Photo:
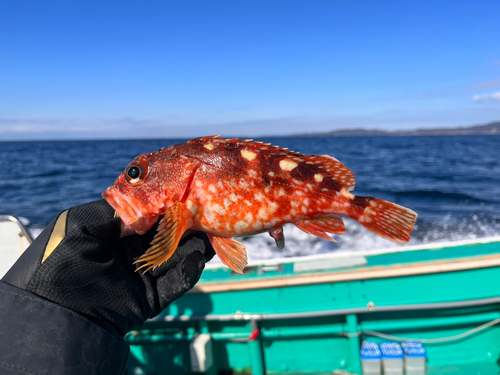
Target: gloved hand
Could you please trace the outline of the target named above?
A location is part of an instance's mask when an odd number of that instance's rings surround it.
[[[166,262],[154,270],[144,273],[136,270],[140,265],[133,264],[149,247],[156,231],[156,226],[143,236],[133,235],[121,238],[121,220],[114,217],[114,211],[104,199],[69,209],[52,222],[36,239],[4,277],[4,281],[68,308],[86,317],[111,332],[123,336],[132,329],[140,327],[147,319],[157,315],[172,302],[194,286],[199,279],[206,263],[213,257],[215,253],[206,235],[200,232],[184,237],[174,255]]]

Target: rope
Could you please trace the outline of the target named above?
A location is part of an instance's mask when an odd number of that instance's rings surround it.
[[[500,323],[500,317],[491,321],[469,330],[459,334],[447,337],[432,339],[428,339],[408,338],[390,335],[375,331],[368,330],[364,331],[360,331],[354,334],[345,332],[341,334],[348,337],[355,337],[359,336],[363,334],[380,337],[391,340],[396,341],[417,341],[423,343],[437,343],[457,340],[474,334],[480,331]]]

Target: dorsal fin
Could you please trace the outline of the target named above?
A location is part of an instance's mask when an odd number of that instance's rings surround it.
[[[355,181],[355,175],[344,165],[339,161],[331,156],[325,155],[318,156],[314,155],[305,155],[276,146],[267,143],[257,142],[250,139],[245,140],[239,139],[218,138],[218,136],[211,136],[193,139],[188,143],[199,145],[203,145],[207,150],[201,153],[199,148],[191,149],[183,149],[187,156],[192,157],[204,163],[210,164],[220,168],[226,170],[230,167],[236,170],[242,170],[247,168],[246,162],[253,162],[259,165],[261,169],[268,169],[272,171],[274,166],[278,166],[283,159],[290,162],[288,165],[295,165],[300,166],[308,171],[306,174],[313,178],[321,179],[326,178],[333,180],[341,186],[349,191],[354,189]],[[239,159],[233,155],[241,154],[244,157]],[[215,155],[220,159],[216,162]],[[222,163],[220,158],[224,158],[224,162]],[[226,156],[231,154],[231,158]]]
[[[353,190],[355,185],[355,176],[352,171],[335,158],[328,155],[321,155],[319,156],[313,155],[303,157],[304,162],[312,167],[315,167],[319,169],[318,174],[322,175],[322,178],[326,177],[331,178],[340,184],[344,188],[345,188],[349,191]]]
[[[212,136],[207,136],[195,138],[188,141],[186,142],[189,143],[195,144],[198,143],[202,143],[210,141],[215,139],[221,136],[219,135],[216,135]]]

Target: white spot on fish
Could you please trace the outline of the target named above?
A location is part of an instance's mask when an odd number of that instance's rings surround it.
[[[210,143],[211,144],[205,144],[204,147],[205,148],[211,151],[212,150],[214,149],[214,145]]]
[[[227,210],[231,204],[231,201],[229,199],[225,198],[224,201],[224,205]]]
[[[257,192],[256,194],[255,192],[254,198],[257,200],[264,200],[265,198],[265,197],[261,192]]]
[[[248,171],[248,173],[251,177],[255,177],[257,176],[257,172],[255,170],[251,169]]]
[[[268,210],[270,214],[271,214],[277,211],[277,210],[279,206],[276,202],[270,202],[269,204],[269,208]]]
[[[209,224],[213,223],[214,219],[214,213],[211,207],[209,206],[205,206],[204,209],[204,216],[206,220]]]
[[[344,189],[341,189],[340,192],[342,195],[351,200],[354,199],[355,196],[348,191]]]
[[[271,171],[272,172],[268,172],[268,174],[270,177],[274,177],[275,175],[275,173]]]
[[[307,208],[304,206],[302,206],[302,211],[305,215],[307,212]]]
[[[278,192],[278,197],[285,196],[286,194],[285,190],[282,188],[280,188]]]
[[[265,208],[261,208],[260,210],[259,208],[258,217],[257,215],[258,219],[264,220],[267,220],[268,218],[267,210]]]
[[[312,184],[308,183],[306,185],[308,189],[312,190],[313,187]]]
[[[245,200],[245,204],[249,205],[247,206],[252,206],[252,202],[247,200]]]
[[[310,205],[309,204],[309,200],[310,199],[306,198],[303,200],[303,204],[306,206]]]
[[[257,222],[253,222],[252,227],[253,225],[254,230],[261,230],[263,228],[263,224],[261,222],[255,221]]]
[[[196,187],[201,188],[202,184],[200,180],[196,180],[195,183]]]
[[[244,189],[248,189],[249,188],[249,184],[245,181],[241,180],[239,182],[239,186]]]
[[[229,197],[231,201],[235,202],[239,199],[238,198],[235,193],[231,193]]]
[[[213,208],[218,214],[222,215],[226,214],[226,210],[223,207],[218,204],[214,204],[213,207]]]
[[[213,193],[216,193],[217,191],[214,185],[212,184],[211,183],[208,187],[208,190]]]
[[[247,229],[248,229],[248,224],[244,221],[238,221],[234,226],[234,230],[237,232],[242,232]]]
[[[256,153],[242,149],[241,152],[242,157],[250,161],[254,160],[257,155],[256,154]]]
[[[321,182],[323,179],[323,175],[319,174],[315,174],[314,177],[314,178],[317,182]]]
[[[196,213],[197,209],[197,205],[192,202],[191,200],[187,200],[186,203],[187,208],[188,208],[193,215]]]
[[[372,200],[371,202],[370,200],[370,205],[374,207],[377,207],[377,203],[376,202]]]
[[[298,165],[297,163],[288,159],[282,159],[279,163],[280,168],[285,171],[290,171],[297,167]]]
[[[367,215],[376,216],[376,211],[371,210],[369,206],[367,206],[364,210],[364,215]]]

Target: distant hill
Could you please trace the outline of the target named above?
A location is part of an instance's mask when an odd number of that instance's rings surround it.
[[[465,127],[443,128],[427,128],[405,131],[387,131],[375,129],[354,128],[334,130],[329,132],[296,134],[292,135],[292,137],[317,137],[321,136],[334,137],[349,137],[372,136],[430,136],[463,135],[500,135],[500,121],[486,124]]]

